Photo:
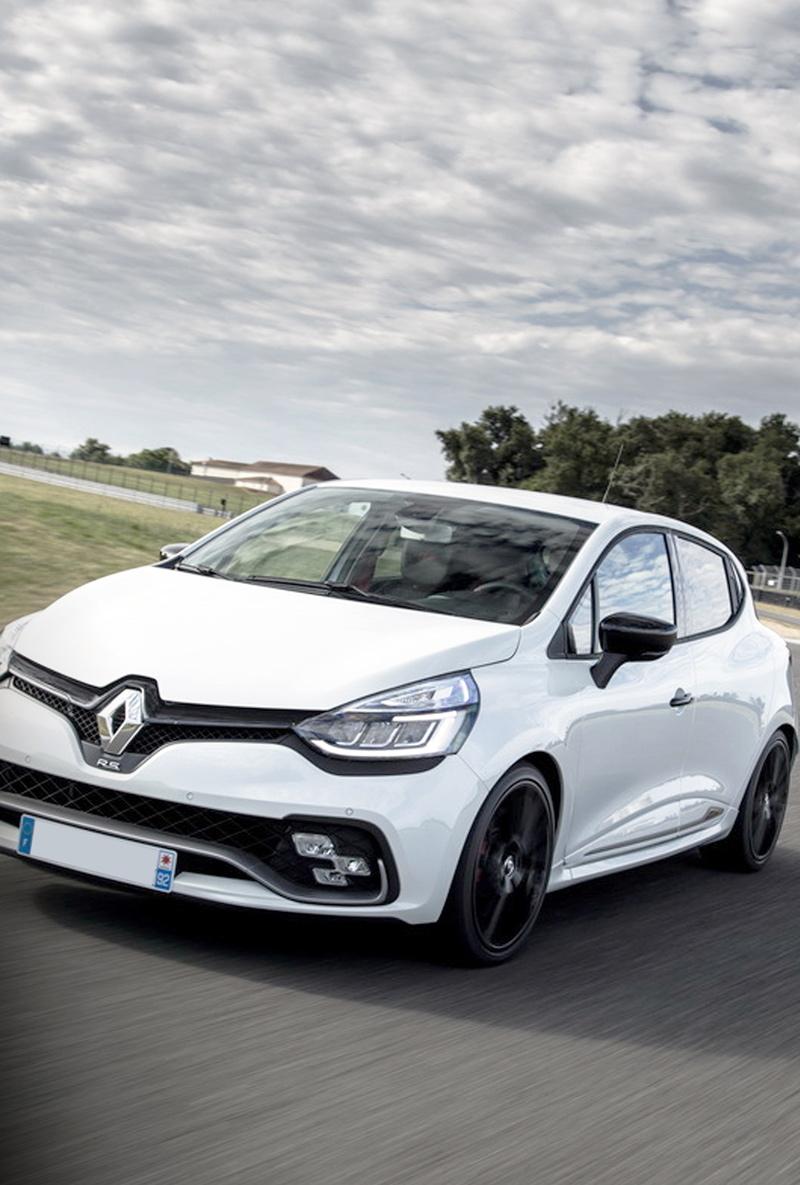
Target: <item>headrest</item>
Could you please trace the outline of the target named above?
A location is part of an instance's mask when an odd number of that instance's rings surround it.
[[[423,540],[406,540],[404,544],[401,565],[403,578],[428,591],[439,588],[445,579],[448,567],[448,548],[446,544],[436,543]]]

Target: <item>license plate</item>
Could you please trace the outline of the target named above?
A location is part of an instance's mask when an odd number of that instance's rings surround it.
[[[19,854],[76,871],[92,874],[130,885],[155,889],[164,892],[170,892],[177,863],[177,853],[172,850],[76,827],[24,814],[20,822],[20,832],[17,850]]]

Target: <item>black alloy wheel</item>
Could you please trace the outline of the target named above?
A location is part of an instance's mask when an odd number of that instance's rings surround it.
[[[725,839],[701,848],[701,855],[705,862],[719,868],[744,872],[756,872],[767,863],[776,845],[786,811],[791,771],[791,757],[789,745],[783,733],[776,733],[765,750],[745,792],[734,827]]]
[[[496,786],[483,805],[464,847],[449,898],[446,920],[460,960],[472,965],[503,963],[522,947],[534,925],[545,895],[551,867],[554,827],[554,814],[551,796],[546,782],[538,770],[528,765],[520,765],[508,772]]]

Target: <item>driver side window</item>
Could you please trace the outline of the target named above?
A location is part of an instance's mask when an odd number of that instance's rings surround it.
[[[568,634],[571,654],[588,656],[599,652],[598,623],[611,614],[623,611],[675,623],[673,580],[665,536],[660,533],[638,532],[623,537],[604,557],[572,613],[568,623]]]

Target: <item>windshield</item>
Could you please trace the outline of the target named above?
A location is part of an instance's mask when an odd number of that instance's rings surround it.
[[[522,623],[540,609],[592,527],[580,521],[512,507],[457,498],[357,489],[317,487],[267,506],[238,521],[175,563],[192,572],[266,584],[285,584],[307,592],[343,596],[492,621]]]

